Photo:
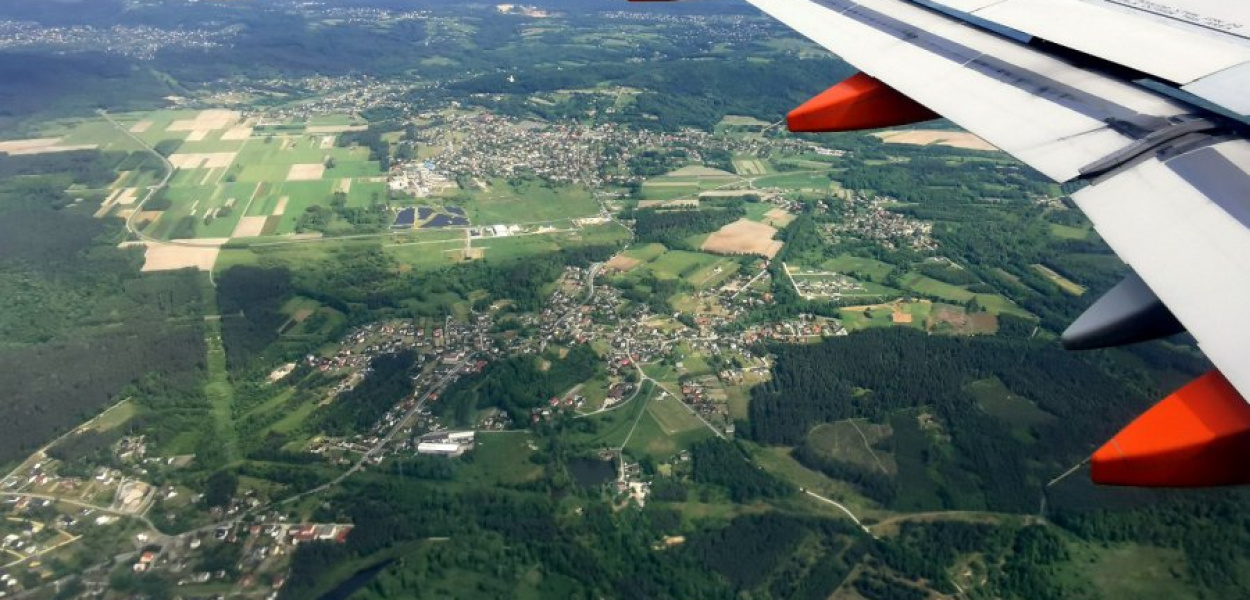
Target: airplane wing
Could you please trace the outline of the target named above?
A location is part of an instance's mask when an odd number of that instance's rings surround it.
[[[1216,0],[746,0],[863,71],[796,108],[787,118],[792,131],[842,131],[896,126],[944,116],[1057,181],[1088,184],[1072,197],[1134,273],[1092,306],[1064,335],[1064,344],[1073,349],[1103,347],[1147,340],[1188,330],[1217,368],[1160,402],[1096,452],[1091,461],[1093,480],[1105,484],[1185,487],[1250,483],[1250,410],[1250,303],[1250,117],[1250,3]]]

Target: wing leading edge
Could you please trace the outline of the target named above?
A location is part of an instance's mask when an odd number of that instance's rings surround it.
[[[1250,97],[1240,83],[1243,65],[1250,74],[1250,41],[1192,16],[1179,25],[1158,21],[1168,15],[1143,15],[1118,0],[1061,0],[1089,21],[1065,29],[1052,6],[1038,7],[1036,0],[746,0],[864,72],[815,98],[789,115],[792,131],[846,130],[914,122],[932,110],[1007,152],[1058,182],[1084,181],[1090,184],[1073,197],[1104,238],[1137,274],[1082,319],[1065,340],[1072,346],[1104,345],[1144,338],[1143,331],[1174,332],[1179,320],[1218,368],[1155,405],[1092,456],[1092,475],[1096,482],[1115,485],[1190,486],[1250,484],[1250,469],[1241,464],[1250,455],[1250,354],[1241,347],[1250,339],[1250,313],[1243,309],[1250,295],[1250,144],[1238,132],[1241,124],[1227,119],[1242,114],[1206,97],[1207,104],[1187,102],[1184,88],[1217,79],[1224,99]],[[1126,51],[1093,35],[1101,27],[1118,27],[1119,37],[1139,49],[1145,40],[1134,27],[1146,27],[1164,48],[1193,46],[1189,57]],[[1227,29],[1231,21],[1207,22]],[[1172,0],[1201,5],[1209,0]],[[1153,89],[1136,80],[1153,79]]]

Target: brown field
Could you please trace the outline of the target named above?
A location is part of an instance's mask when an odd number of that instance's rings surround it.
[[[98,145],[86,145],[64,146],[58,145],[61,138],[40,138],[35,139],[0,141],[0,152],[12,155],[30,155],[96,149]]]
[[[320,143],[320,149],[330,149],[334,147],[335,140],[335,136],[325,136]]]
[[[126,205],[132,205],[138,198],[139,188],[127,188],[118,191],[122,192],[114,199],[115,204]]]
[[[997,316],[989,313],[980,313],[968,314],[963,307],[935,304],[927,324],[927,329],[932,331],[940,327],[949,329],[952,333],[972,335],[997,333],[998,328]]]
[[[210,168],[228,168],[233,162],[237,154],[236,152],[224,152],[220,153],[186,153],[174,154],[169,157],[169,161],[175,168],[182,169]]]
[[[189,133],[185,141],[201,141],[207,138],[207,137],[210,132],[209,130],[198,129]]]
[[[977,150],[995,151],[999,149],[975,135],[967,132],[927,130],[918,130],[914,131],[888,131],[872,134],[888,143],[894,143],[914,145],[943,145],[957,148]]]
[[[784,209],[776,208],[764,213],[765,222],[773,226],[780,228],[784,228],[796,219],[796,217]]]
[[[119,205],[128,206],[134,204],[138,198],[139,188],[121,188],[113,191],[101,205],[94,215],[97,218],[101,218],[108,214],[113,207]]]
[[[336,189],[337,192],[348,193],[350,192],[352,185],[352,179],[342,179],[338,181]]]
[[[238,111],[222,110],[206,110],[200,112],[195,119],[174,121],[166,130],[170,132],[193,132],[199,130],[216,130],[229,128],[239,121],[241,115]]]
[[[623,254],[618,254],[612,258],[605,264],[605,268],[616,271],[625,272],[629,271],[641,264],[640,260],[629,257]]]
[[[256,237],[262,235],[266,224],[268,217],[264,216],[246,216],[241,218],[232,233],[232,237],[236,238],[243,237]]]
[[[772,239],[777,232],[776,228],[766,224],[741,219],[722,228],[709,236],[702,246],[702,250],[714,253],[735,255],[744,254],[754,254],[772,258],[778,253],[784,243]]]
[[[313,134],[324,134],[350,132],[364,131],[368,129],[368,125],[342,125],[338,126],[311,126],[306,128],[306,133]]]
[[[226,141],[239,141],[249,139],[252,133],[252,128],[243,126],[244,127],[234,127],[229,129],[222,134],[221,140]]]
[[[273,211],[273,216],[279,216],[284,214],[286,208],[289,201],[289,196],[284,196],[279,198],[278,202]]]
[[[261,234],[264,236],[276,234],[277,229],[280,224],[282,219],[281,215],[272,215],[266,218]]]
[[[324,174],[325,169],[325,165],[320,163],[312,164],[295,164],[291,166],[287,177],[287,181],[308,181],[321,179]]]
[[[152,121],[148,121],[140,121],[136,123],[131,127],[129,131],[137,134],[146,132],[154,124]]]
[[[194,268],[205,271],[211,270],[220,252],[220,246],[228,242],[226,238],[181,240],[185,242],[194,242],[195,246],[144,242],[130,242],[126,245],[146,245],[145,262],[142,271],[147,272]]]

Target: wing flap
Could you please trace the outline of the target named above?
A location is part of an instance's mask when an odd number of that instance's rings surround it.
[[[869,74],[1017,157],[1058,182],[1077,178],[1082,167],[1131,144],[1149,132],[1165,126],[1168,118],[1191,113],[1187,108],[1102,74],[1088,71],[1025,45],[1019,44],[902,0],[749,0],[752,4],[847,60]]]
[[[1250,143],[1237,138],[1171,158],[1147,160],[1072,196],[1110,246],[1130,265],[1198,340],[1201,348],[1238,390],[1250,390],[1250,355],[1245,348],[1250,336],[1250,313],[1246,309],[1250,293],[1250,174],[1240,165],[1250,165]]]
[[[973,15],[1044,39],[1181,85],[1250,60],[1250,48],[1225,37],[1187,27],[1180,23],[1137,11],[1120,10],[1108,3],[1077,0],[1004,0],[968,12]]]

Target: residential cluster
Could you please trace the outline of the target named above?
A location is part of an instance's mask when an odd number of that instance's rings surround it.
[[[28,21],[0,20],[0,50],[29,49],[50,49],[62,51],[83,51],[102,52],[142,60],[152,60],[159,51],[167,48],[190,49],[211,49],[228,42],[235,34],[230,31],[212,31],[200,29],[163,29],[146,26],[124,26],[100,27],[85,25],[51,27]]]
[[[827,226],[827,231],[833,238],[835,242],[846,236],[866,241],[873,241],[889,249],[906,248],[919,251],[934,251],[938,249],[938,244],[932,233],[933,224],[889,210],[889,206],[898,204],[899,200],[886,196],[872,196],[860,191],[844,190],[841,195],[845,205],[841,221]]]

